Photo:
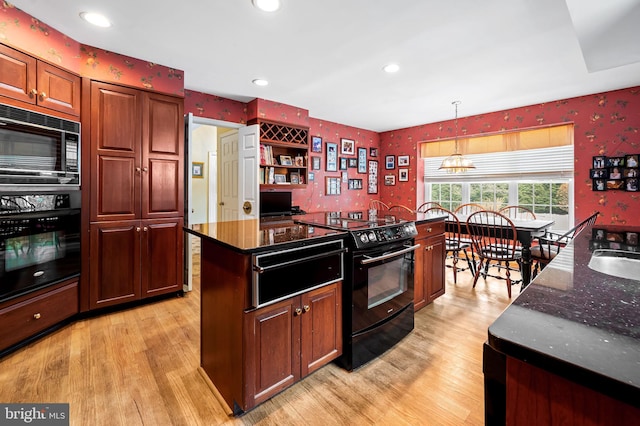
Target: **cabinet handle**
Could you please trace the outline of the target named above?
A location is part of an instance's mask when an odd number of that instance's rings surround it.
[[[302,314],[302,309],[300,308],[296,308],[294,312],[294,316],[298,316]]]
[[[145,167],[141,170],[146,173],[147,171],[148,173],[148,167]]]
[[[144,228],[143,226],[143,231],[146,232],[148,231],[148,227],[146,225]]]
[[[39,313],[35,313],[33,316],[33,318],[37,320],[41,318],[41,314]]]
[[[46,92],[41,92],[40,95],[40,99],[43,100],[47,98],[47,96]]]
[[[35,89],[30,90],[29,93],[28,92],[30,98],[32,98],[36,96],[38,92],[37,93],[37,89],[33,88]]]
[[[429,233],[433,232],[432,231],[432,228],[427,228],[426,232],[427,231]]]
[[[136,169],[135,169],[137,173],[140,173],[141,172],[141,168],[140,167],[136,167]]]
[[[140,232],[141,230],[141,228],[140,227],[136,227],[136,232]]]
[[[303,309],[305,313],[308,312],[309,312],[310,308],[310,306],[309,305],[305,305],[304,304]]]

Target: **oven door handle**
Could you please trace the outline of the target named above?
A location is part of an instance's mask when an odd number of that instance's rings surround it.
[[[364,259],[361,259],[360,262],[363,266],[364,265],[378,261],[385,260],[391,258],[413,251],[417,249],[422,246],[420,244],[416,244],[412,246],[403,246],[406,248],[394,252],[385,254],[381,256],[373,257],[363,255]]]
[[[348,248],[343,248],[341,249],[335,250],[327,252],[305,257],[283,262],[276,264],[262,267],[255,264],[253,266],[254,271],[260,274],[272,269],[275,269],[293,265],[296,264],[322,258],[328,257],[346,252]]]

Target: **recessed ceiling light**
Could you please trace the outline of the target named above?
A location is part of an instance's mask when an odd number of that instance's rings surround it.
[[[86,21],[96,26],[106,28],[111,26],[111,23],[105,16],[98,13],[88,12],[81,12],[80,17]]]
[[[254,6],[266,12],[274,12],[278,10],[281,6],[281,1],[279,0],[251,0],[254,5]]]
[[[252,80],[252,83],[258,86],[266,86],[270,83],[267,80],[263,79],[256,79]]]
[[[394,63],[392,63],[385,65],[383,68],[384,71],[388,73],[394,73],[398,71],[399,71],[399,65]]]

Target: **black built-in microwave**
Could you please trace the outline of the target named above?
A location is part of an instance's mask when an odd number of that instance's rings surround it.
[[[20,191],[25,189],[40,188],[54,189],[80,187],[80,123],[49,115],[0,104],[0,191]]]

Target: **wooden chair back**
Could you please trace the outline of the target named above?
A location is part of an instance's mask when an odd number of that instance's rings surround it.
[[[369,208],[371,209],[380,210],[388,210],[389,208],[390,207],[386,204],[378,200],[371,200],[369,204]]]
[[[412,213],[416,213],[411,209],[410,208],[403,205],[393,205],[391,206],[387,209],[391,211],[394,210],[398,210],[408,212],[414,214]]]
[[[530,209],[526,207],[521,206],[517,206],[505,206],[498,210],[498,212],[512,219],[535,220],[536,216],[534,212]]]
[[[431,201],[421,204],[416,210],[418,212],[425,212],[429,209],[435,207],[442,207],[439,203]]]

